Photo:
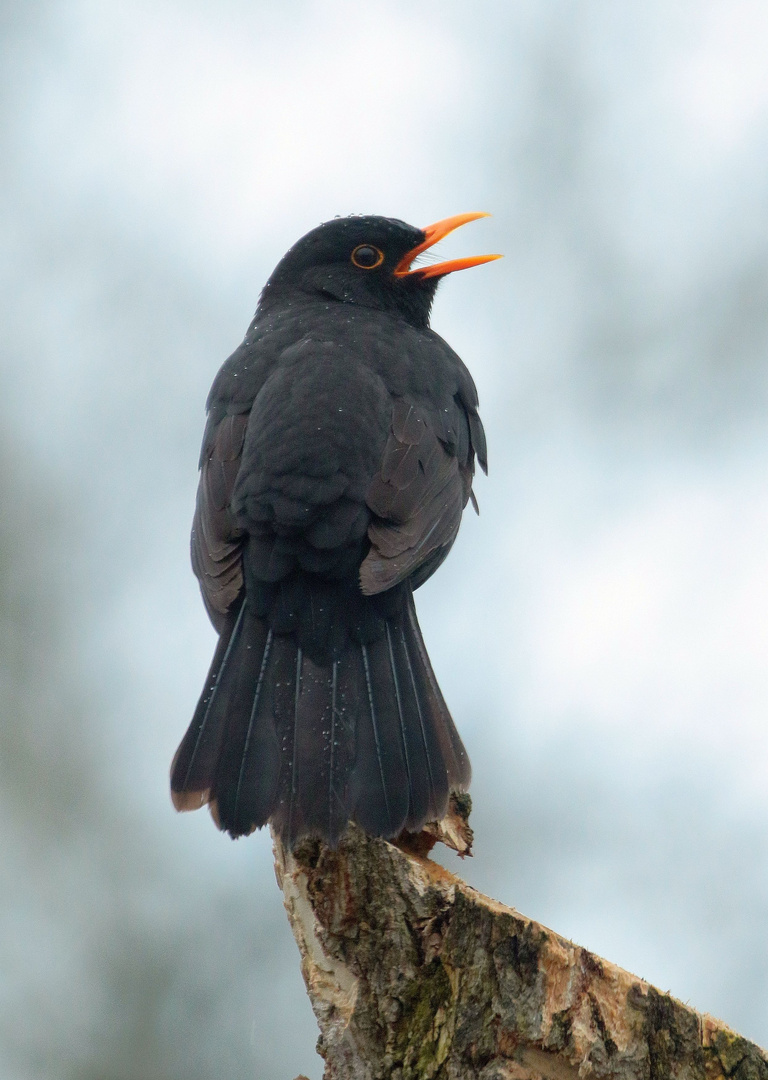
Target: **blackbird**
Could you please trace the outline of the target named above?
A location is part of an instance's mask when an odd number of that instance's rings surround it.
[[[431,668],[416,616],[413,592],[438,569],[455,540],[463,510],[472,493],[475,458],[486,471],[486,445],[474,382],[461,360],[428,325],[437,284],[446,274],[500,257],[488,255],[411,267],[416,257],[454,229],[485,214],[472,213],[446,219],[422,230],[381,216],[354,216],[327,221],[300,239],[280,261],[264,288],[246,338],[218,373],[209,396],[191,543],[192,562],[209,616],[220,636],[202,696],[171,766],[171,791],[178,811],[208,805],[218,827],[236,838],[270,822],[289,849],[306,834],[335,846],[351,820],[374,836],[390,838],[444,817],[450,792],[467,789],[471,766]]]

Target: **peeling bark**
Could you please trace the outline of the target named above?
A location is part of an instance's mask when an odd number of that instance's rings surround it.
[[[302,958],[302,970],[321,1033],[317,1048],[325,1061],[324,1080],[604,1080],[768,1080],[768,1057],[759,1047],[633,976],[511,909],[483,896],[428,858],[366,836],[353,826],[336,852],[315,841],[303,841],[291,855],[275,844],[277,877]]]

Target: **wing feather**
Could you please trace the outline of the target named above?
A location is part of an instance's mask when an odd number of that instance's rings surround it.
[[[469,420],[462,408],[464,438],[448,445],[443,441],[444,421],[442,414],[435,412],[434,418],[427,409],[400,398],[394,400],[391,428],[379,471],[369,487],[366,503],[375,516],[368,529],[371,549],[362,564],[360,574],[361,589],[367,596],[382,592],[414,575],[420,584],[436,568],[447,554],[457,534],[463,509],[470,496],[474,457],[471,447]],[[419,569],[427,566],[428,573],[419,574]]]
[[[214,430],[208,446],[204,447],[191,540],[192,565],[199,582],[208,613],[218,630],[222,626],[224,617],[240,594],[243,585],[242,564],[243,534],[236,526],[229,509],[235,481],[239,470],[248,417],[243,413],[224,417]]]

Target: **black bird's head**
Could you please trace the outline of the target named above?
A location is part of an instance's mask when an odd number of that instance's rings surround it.
[[[302,295],[388,311],[419,327],[426,327],[437,286],[442,277],[451,272],[477,265],[501,257],[497,255],[478,256],[412,267],[413,260],[459,226],[486,215],[480,212],[449,217],[421,230],[398,220],[371,215],[337,218],[321,225],[302,237],[279,262],[263,290],[258,310],[264,311]]]

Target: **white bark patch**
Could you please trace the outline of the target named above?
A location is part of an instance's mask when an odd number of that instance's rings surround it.
[[[327,1025],[333,1029],[336,1037],[340,1037],[348,1026],[356,1005],[358,994],[358,980],[347,967],[328,954],[320,937],[321,929],[307,894],[307,878],[297,866],[292,855],[285,852],[279,840],[274,838],[275,865],[278,882],[283,891],[284,903],[301,955],[302,973],[319,1022],[324,1031]],[[325,1013],[321,1018],[319,1010]]]

